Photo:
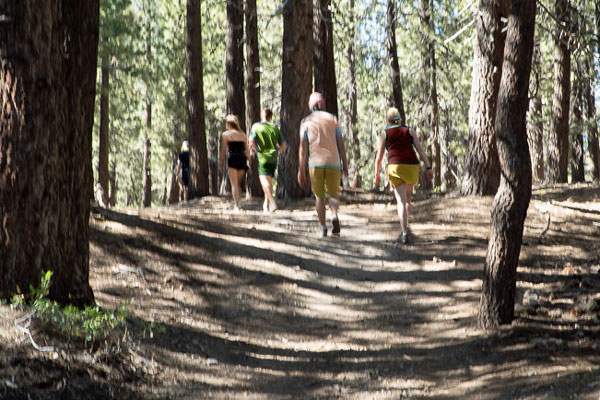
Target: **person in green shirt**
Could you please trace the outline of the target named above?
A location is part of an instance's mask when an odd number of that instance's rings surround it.
[[[277,209],[277,205],[273,196],[272,189],[272,183],[277,167],[278,154],[284,151],[286,147],[286,143],[279,129],[271,122],[273,115],[272,110],[268,108],[263,108],[261,115],[261,121],[252,125],[251,132],[251,142],[253,150],[258,154],[258,171],[259,177],[265,196],[263,207],[264,212],[272,212]]]

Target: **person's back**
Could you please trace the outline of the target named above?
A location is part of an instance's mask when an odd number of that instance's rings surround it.
[[[282,136],[278,128],[268,121],[263,121],[254,124],[251,130],[253,139],[258,150],[258,161],[261,163],[277,163],[278,146],[283,140]]]
[[[314,111],[302,120],[300,131],[309,145],[309,167],[324,167],[328,168],[341,169],[341,162],[337,139],[338,131],[338,122],[335,116],[325,111]]]
[[[386,146],[388,158],[388,164],[420,164],[413,147],[413,138],[407,126],[403,125],[388,125],[385,130],[386,140],[385,144]]]

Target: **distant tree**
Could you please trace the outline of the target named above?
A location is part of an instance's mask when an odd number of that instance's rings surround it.
[[[585,182],[584,157],[584,140],[583,136],[584,130],[584,98],[585,72],[582,70],[583,62],[578,56],[575,60],[573,71],[574,75],[574,79],[572,87],[571,116],[571,134],[572,138],[571,145],[571,182]]]
[[[348,39],[346,43],[344,54],[347,66],[346,75],[346,91],[349,102],[348,106],[343,109],[347,130],[350,136],[351,161],[352,181],[351,185],[355,188],[361,187],[360,170],[361,155],[360,146],[360,141],[358,127],[358,102],[357,93],[355,41],[356,31],[355,12],[355,0],[349,0],[349,20],[347,25],[348,31]]]
[[[530,98],[528,114],[528,123],[527,127],[528,133],[528,140],[530,149],[532,166],[533,178],[537,181],[544,181],[544,165],[543,132],[542,100],[541,91],[541,54],[539,40],[534,47],[532,71],[532,79],[530,79]]]
[[[286,133],[286,140],[288,145],[283,158],[283,162],[278,163],[278,176],[276,190],[277,198],[297,198],[307,196],[309,191],[298,184],[297,177],[298,168],[299,130],[300,123],[303,117],[309,113],[308,101],[311,91],[313,61],[312,38],[312,30],[313,12],[311,0],[288,0],[283,5],[282,84],[281,123],[281,131]]]
[[[392,88],[391,96],[388,101],[388,105],[398,108],[402,124],[406,124],[406,116],[403,99],[402,87],[401,83],[398,59],[396,37],[397,17],[396,0],[387,0],[387,14],[386,37],[386,45],[388,61],[388,75]]]
[[[495,129],[502,173],[500,185],[493,204],[491,222],[491,230],[486,259],[478,319],[479,325],[485,329],[491,329],[503,324],[509,324],[513,319],[516,282],[516,274],[525,220],[530,199],[532,178],[530,158],[527,141],[526,116],[528,101],[528,93],[534,38],[536,2],[529,0],[513,0],[510,11],[502,75],[499,93]]]
[[[261,116],[260,83],[260,65],[256,0],[247,0],[245,9],[246,55],[246,72],[247,82],[246,91],[247,113],[247,129],[248,135],[253,124],[260,121]],[[250,159],[251,167],[247,174],[247,184],[250,197],[258,197],[262,195],[262,189],[258,175],[258,160],[255,155]]]
[[[551,183],[566,183],[568,179],[568,160],[570,91],[571,55],[569,47],[570,29],[570,6],[568,0],[556,0],[555,5],[557,20],[555,39],[554,68],[554,78],[552,102],[552,110],[548,142],[548,166],[547,180]]]
[[[243,0],[227,0],[227,24],[226,47],[226,92],[227,114],[232,114],[237,116],[240,122],[240,128],[246,132],[245,114],[244,82],[243,29]]]
[[[313,28],[314,85],[314,90],[323,94],[326,100],[326,110],[338,117],[337,90],[336,75],[335,70],[333,34],[333,21],[330,6],[331,0],[313,0],[314,7]]]
[[[592,181],[596,182],[600,181],[600,152],[598,134],[598,124],[596,114],[594,80],[588,76],[588,78],[585,83],[586,99],[586,117],[588,128],[588,150],[592,162],[591,165],[591,175]],[[585,60],[584,70],[588,71],[592,71],[592,67],[590,66],[595,65],[591,55],[588,54]]]
[[[187,0],[187,62],[188,68],[187,73],[189,129],[190,145],[190,183],[189,198],[201,197],[209,194],[207,150],[204,111],[203,71],[202,64],[202,47],[201,0]]]
[[[101,56],[101,82],[100,105],[100,118],[99,137],[98,176],[98,180],[100,188],[100,199],[97,200],[104,206],[109,206],[109,108],[110,76],[109,55],[106,53]],[[107,37],[102,37],[103,42],[107,41]]]
[[[469,135],[464,174],[462,182],[461,193],[465,195],[492,195],[496,193],[500,178],[500,169],[496,143],[495,126],[497,99],[501,75],[506,34],[503,30],[504,26],[502,19],[508,16],[509,0],[480,0],[477,21],[477,39],[474,46],[474,52],[471,95],[469,109]]]
[[[441,186],[441,164],[440,147],[438,138],[439,122],[439,111],[437,93],[437,72],[435,52],[435,45],[433,37],[434,28],[433,17],[434,8],[432,0],[419,0],[419,8],[421,51],[422,66],[421,77],[421,104],[422,106],[420,119],[423,123],[425,129],[422,130],[424,137],[427,132],[431,142],[430,157],[434,174],[433,186]],[[421,172],[420,183],[421,187],[426,188],[431,188],[431,183],[425,176],[424,168]]]
[[[151,142],[150,140],[152,128],[152,85],[151,72],[150,72],[146,84],[146,129],[143,130],[143,165],[142,169],[143,173],[142,182],[142,203],[143,207],[150,207],[152,202],[152,186],[151,153]],[[152,29],[150,15],[146,24],[146,63],[147,61],[146,67],[150,71],[152,70],[152,52],[151,37]]]
[[[88,305],[95,301],[89,282],[89,218],[92,193],[92,134],[99,27],[99,2],[21,0],[2,4],[3,21],[0,25],[0,54],[3,61],[0,71],[0,88],[11,88],[11,95],[0,97],[0,232],[0,298],[6,298],[18,291],[27,293],[29,285],[38,286],[42,270],[52,270],[54,274],[49,296],[63,304]]]

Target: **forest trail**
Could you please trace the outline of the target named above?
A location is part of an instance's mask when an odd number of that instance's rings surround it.
[[[584,186],[535,189],[527,220],[518,278],[519,302],[515,323],[492,334],[477,330],[476,319],[492,198],[441,196],[415,197],[411,226],[414,238],[410,245],[399,244],[393,196],[345,191],[340,211],[341,237],[316,237],[316,217],[311,200],[282,204],[274,214],[263,214],[260,201],[245,201],[243,213],[232,212],[228,199],[210,197],[173,207],[144,210],[93,210],[90,279],[99,303],[110,310],[129,303],[128,339],[119,340],[105,354],[90,361],[74,350],[62,356],[69,381],[93,388],[97,398],[200,399],[384,399],[416,398],[439,399],[479,398],[483,399],[600,398],[600,321],[597,314],[600,308],[600,192],[596,187]],[[38,367],[45,356],[28,349],[26,358]],[[57,340],[41,331],[35,336],[48,341]],[[61,367],[61,358],[48,361],[54,369]],[[21,341],[21,352],[29,343]]]

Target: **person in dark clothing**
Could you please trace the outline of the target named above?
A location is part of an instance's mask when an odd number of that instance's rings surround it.
[[[189,141],[184,141],[182,145],[182,151],[179,155],[176,170],[176,175],[180,181],[182,186],[182,190],[183,200],[186,201],[188,200],[189,188],[189,172],[190,168],[189,155]],[[179,174],[181,171],[181,176],[179,179]]]
[[[226,118],[226,131],[221,134],[221,147],[219,159],[219,170],[224,170],[225,161],[227,158],[228,174],[232,190],[232,195],[234,202],[234,211],[240,211],[240,204],[241,182],[246,172],[249,168],[248,164],[249,156],[249,152],[248,141],[245,133],[240,128],[238,117],[229,114]]]
[[[388,179],[394,190],[402,233],[399,239],[404,243],[408,243],[408,225],[412,193],[414,185],[418,182],[420,170],[420,163],[416,153],[418,153],[426,168],[427,179],[432,179],[431,164],[423,149],[417,136],[405,125],[400,124],[399,111],[395,108],[391,108],[386,112],[387,126],[381,134],[379,148],[376,156],[375,167],[375,186],[379,187],[380,177],[379,173],[385,151],[387,150],[388,165],[386,170]]]

